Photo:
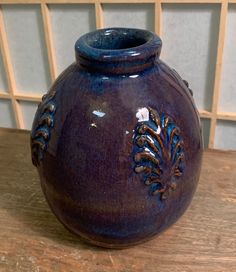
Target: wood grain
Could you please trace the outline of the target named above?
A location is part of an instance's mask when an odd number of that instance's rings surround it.
[[[59,223],[49,209],[42,194],[36,169],[31,165],[29,142],[29,132],[6,129],[0,129],[0,238],[1,242],[0,253],[0,271],[25,271],[29,272],[54,271],[68,271],[99,272],[103,271],[130,272],[149,271],[174,272],[180,271],[209,272],[236,271],[236,152],[205,151],[200,182],[197,191],[190,207],[180,220],[163,234],[151,241],[129,249],[119,250],[107,250],[85,244],[81,240],[70,233]]]

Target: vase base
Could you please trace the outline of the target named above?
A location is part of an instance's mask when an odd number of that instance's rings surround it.
[[[110,249],[125,249],[130,248],[149,241],[154,239],[157,238],[158,234],[152,236],[138,241],[136,242],[131,243],[127,244],[115,244],[103,242],[92,239],[90,239],[80,234],[79,235],[73,232],[72,233],[80,237],[82,241],[87,242],[85,243],[90,244],[94,246]]]

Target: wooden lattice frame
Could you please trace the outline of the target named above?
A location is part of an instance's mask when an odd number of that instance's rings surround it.
[[[8,86],[9,89],[7,93],[0,91],[0,99],[6,99],[11,101],[15,117],[17,128],[24,129],[24,122],[22,112],[19,103],[20,101],[41,102],[41,96],[24,94],[17,91],[13,68],[11,58],[7,37],[5,29],[1,5],[6,4],[40,4],[43,21],[45,38],[50,69],[51,80],[54,81],[58,74],[57,72],[56,59],[54,51],[54,43],[48,4],[70,4],[74,3],[81,4],[95,4],[96,28],[104,28],[103,4],[110,3],[110,4],[123,3],[137,4],[144,3],[151,3],[155,5],[155,32],[161,36],[162,28],[162,4],[172,3],[183,4],[213,4],[217,3],[221,5],[220,22],[219,29],[215,75],[213,93],[212,106],[211,111],[200,110],[200,114],[201,118],[205,118],[210,120],[209,148],[214,148],[216,125],[217,120],[223,120],[236,121],[236,113],[230,112],[219,112],[218,108],[220,93],[220,86],[222,74],[223,53],[224,48],[228,7],[229,3],[236,3],[236,0],[4,0],[0,0],[0,34],[1,50],[7,78]]]

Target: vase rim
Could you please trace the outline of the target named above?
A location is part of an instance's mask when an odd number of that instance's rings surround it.
[[[101,29],[85,34],[79,38],[75,44],[76,57],[77,61],[82,63],[92,61],[98,63],[115,63],[114,67],[118,67],[121,62],[124,69],[126,65],[130,66],[134,65],[137,66],[137,62],[140,64],[145,63],[146,66],[149,59],[155,59],[160,56],[161,47],[162,43],[160,38],[154,33],[150,31],[142,29],[130,28],[109,28]]]

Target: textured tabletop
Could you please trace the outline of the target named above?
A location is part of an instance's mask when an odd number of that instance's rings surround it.
[[[203,164],[199,186],[192,202],[188,210],[176,224],[154,239],[141,245],[129,249],[119,250],[109,250],[87,245],[64,228],[50,211],[42,194],[36,169],[31,165],[29,142],[29,133],[23,131],[0,129],[0,239],[1,243],[0,250],[0,271],[25,271],[30,272],[53,271],[80,271],[85,272],[90,271],[94,272],[111,271],[119,272],[144,271],[173,272],[177,271],[210,272],[226,271],[231,272],[236,271],[236,152],[208,151],[204,153]]]

